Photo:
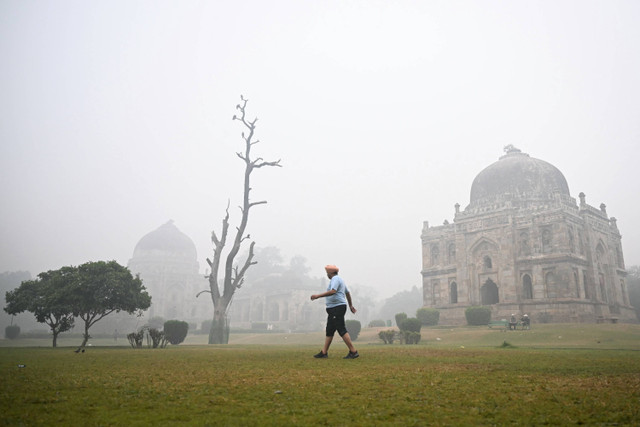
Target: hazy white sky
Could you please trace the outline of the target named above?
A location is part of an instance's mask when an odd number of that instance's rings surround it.
[[[438,224],[453,218],[455,202],[466,208],[473,177],[500,157],[507,143],[554,165],[564,173],[573,197],[585,191],[589,205],[607,204],[609,215],[617,217],[627,265],[640,264],[639,175],[640,99],[640,2],[634,1],[196,1],[5,1],[0,2],[0,187],[0,271],[28,270],[32,273],[90,261],[114,259],[126,265],[138,240],[170,219],[195,242],[202,271],[210,254],[210,231],[218,228],[228,199],[233,208],[241,203],[243,165],[234,152],[242,150],[241,125],[231,120],[241,93],[249,99],[249,115],[258,118],[256,153],[268,160],[282,159],[283,168],[258,169],[253,178],[253,200],[269,200],[252,210],[249,231],[259,247],[278,246],[286,258],[302,254],[319,277],[326,263],[338,264],[347,283],[374,287],[382,298],[420,284],[422,221]],[[237,209],[230,210],[237,225]]]

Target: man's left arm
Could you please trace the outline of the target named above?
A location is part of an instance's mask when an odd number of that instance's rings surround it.
[[[345,294],[351,312],[355,314],[357,310],[355,310],[357,309],[353,306],[350,292],[347,291]]]

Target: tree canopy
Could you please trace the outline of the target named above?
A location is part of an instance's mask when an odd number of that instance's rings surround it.
[[[71,293],[73,312],[74,316],[79,317],[84,321],[84,337],[81,347],[85,346],[90,337],[89,332],[90,327],[106,316],[114,312],[124,311],[130,314],[147,309],[151,303],[151,297],[146,291],[139,276],[134,278],[128,269],[120,265],[115,261],[99,261],[86,263],[77,267],[76,279]]]
[[[24,281],[17,289],[6,293],[6,313],[15,314],[27,311],[34,314],[38,322],[48,324],[53,334],[53,346],[55,347],[58,334],[74,327],[74,318],[79,316],[84,322],[84,333],[81,347],[85,346],[89,338],[89,328],[110,313],[124,311],[130,314],[150,307],[151,299],[139,277],[134,278],[129,270],[114,261],[86,262],[78,267],[69,266],[56,270],[40,273],[37,279]]]
[[[36,280],[23,281],[19,287],[6,293],[6,306],[4,310],[8,313],[14,315],[26,311],[33,313],[39,323],[45,323],[50,327],[53,337],[53,347],[56,347],[58,334],[74,327],[74,319],[73,312],[69,297],[74,278],[75,269],[71,267],[64,267],[60,269],[41,273]]]

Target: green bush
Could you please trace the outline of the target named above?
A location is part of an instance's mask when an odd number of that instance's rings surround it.
[[[147,347],[152,346],[152,348],[165,348],[168,340],[165,335],[164,331],[160,331],[154,328],[149,328],[147,331]]]
[[[470,306],[465,311],[465,315],[468,325],[488,325],[490,321],[491,317],[491,309],[487,307],[481,306]]]
[[[439,310],[432,308],[423,307],[417,310],[416,314],[416,318],[420,320],[423,326],[436,326],[439,321]]]
[[[421,329],[422,324],[420,320],[416,318],[409,318],[402,320],[399,326],[400,330],[404,332],[404,331],[415,332],[419,333]]]
[[[396,331],[392,330],[384,330],[386,331],[381,331],[377,334],[381,340],[383,340],[384,344],[393,344],[396,335]]]
[[[19,337],[20,333],[20,327],[17,325],[10,325],[5,328],[5,338],[8,339],[16,339]]]
[[[187,322],[176,320],[169,320],[164,323],[164,334],[166,338],[171,344],[176,345],[182,343],[186,337],[188,332],[189,326]]]
[[[143,328],[138,331],[139,332],[134,332],[127,334],[127,338],[132,348],[141,348],[142,346],[144,335],[145,329]]]
[[[419,332],[409,331],[406,330],[401,332],[402,337],[402,341],[406,344],[418,344],[421,338],[421,334]]]
[[[377,319],[369,322],[368,327],[385,327],[386,325],[385,321],[381,319]]]
[[[408,317],[406,313],[398,313],[394,315],[396,316],[395,317],[396,324],[399,328],[401,323],[401,322],[406,319]]]
[[[358,337],[361,330],[361,325],[360,321],[354,320],[345,320],[345,325],[350,336],[352,341],[356,341]]]

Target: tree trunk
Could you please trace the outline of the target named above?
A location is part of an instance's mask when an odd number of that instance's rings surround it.
[[[58,332],[54,330],[53,333],[53,348],[56,348],[57,346],[57,340]]]
[[[226,307],[216,307],[214,311],[214,315],[212,321],[212,323],[209,335],[209,344],[228,344],[229,334],[229,327],[228,320],[226,314]]]
[[[88,325],[85,324],[85,331],[83,335],[83,340],[81,345],[80,348],[84,348],[86,345],[90,337],[89,333],[89,329]]]

